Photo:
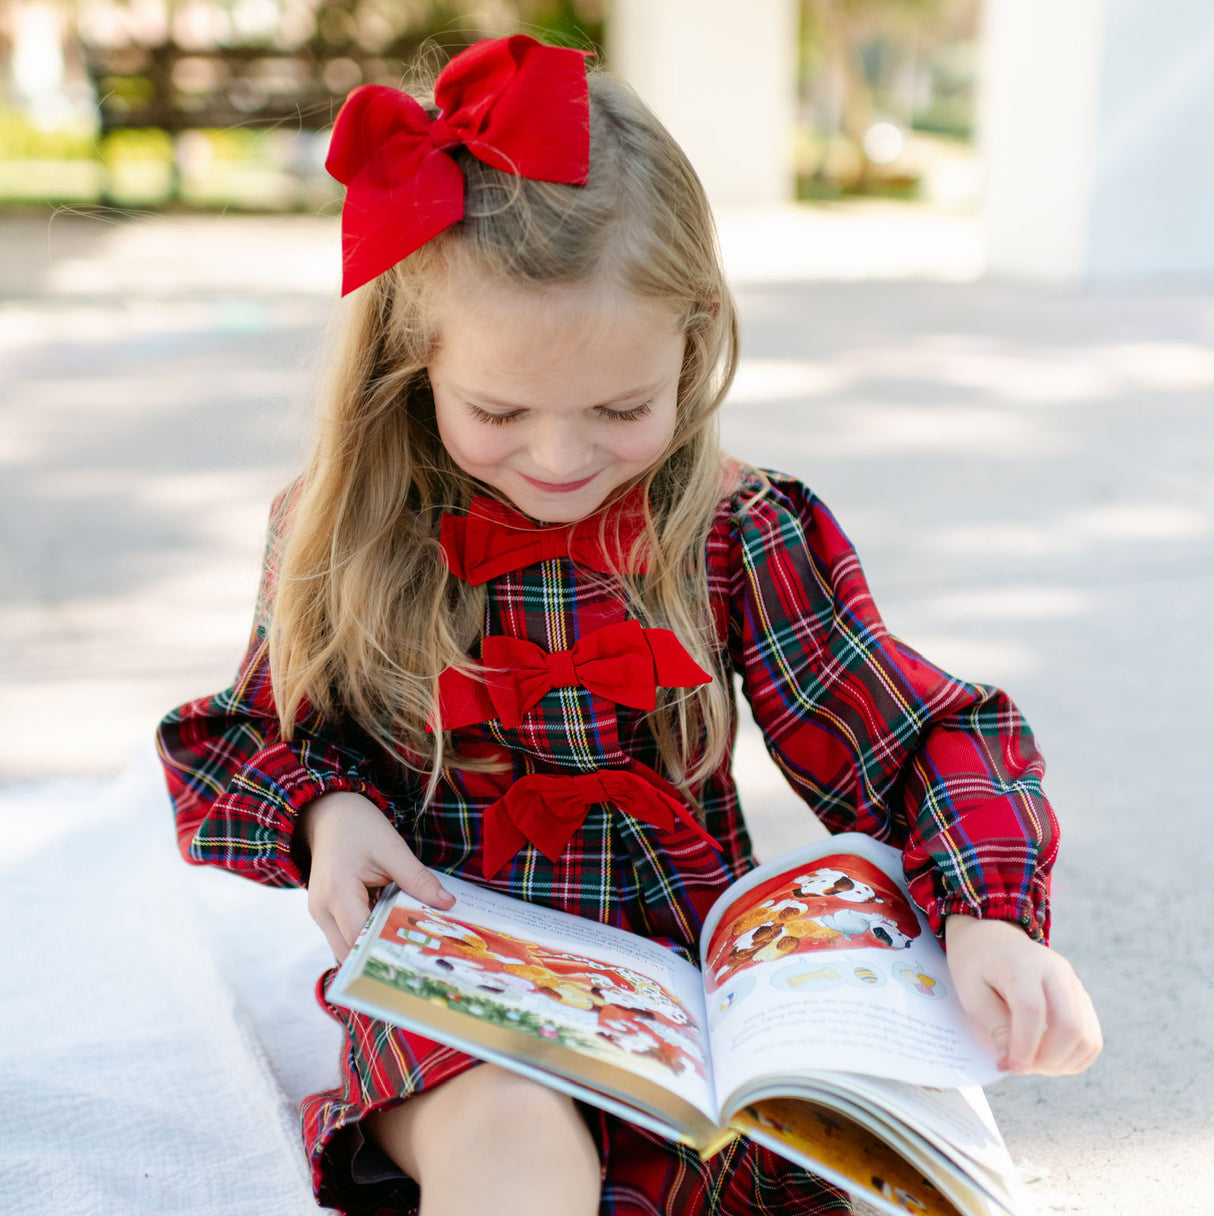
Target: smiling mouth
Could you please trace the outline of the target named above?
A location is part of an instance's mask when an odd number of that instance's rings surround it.
[[[563,483],[555,483],[541,480],[524,475],[524,480],[537,490],[553,493],[567,493],[575,491],[589,484],[598,474],[593,474],[588,477],[575,481]]]

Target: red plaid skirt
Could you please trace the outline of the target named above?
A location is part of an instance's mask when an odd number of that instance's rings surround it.
[[[466,1054],[366,1016],[327,1004],[322,993],[334,973],[330,970],[317,985],[321,1005],[346,1028],[341,1087],[308,1097],[300,1109],[318,1202],[352,1216],[415,1216],[420,1196],[416,1182],[398,1170],[384,1171],[370,1180],[354,1166],[354,1157],[365,1149],[358,1122],[369,1113],[434,1087],[478,1063]],[[846,1216],[852,1209],[842,1192],[751,1141],[740,1139],[706,1162],[692,1150],[601,1111],[588,1109],[588,1125],[596,1141],[603,1166],[601,1216]]]

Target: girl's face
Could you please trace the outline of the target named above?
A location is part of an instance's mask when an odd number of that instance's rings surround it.
[[[436,311],[440,344],[428,367],[440,437],[449,455],[464,472],[503,494],[521,512],[541,522],[566,523],[591,515],[613,492],[640,477],[662,457],[675,431],[677,390],[684,350],[684,337],[673,312],[627,295],[583,287],[521,288],[467,279],[445,292]]]

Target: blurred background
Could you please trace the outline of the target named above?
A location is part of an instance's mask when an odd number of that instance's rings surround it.
[[[711,196],[744,327],[744,360],[721,419],[726,445],[747,459],[801,475],[828,501],[856,543],[889,626],[946,668],[1008,687],[1042,738],[1065,837],[1054,889],[1058,945],[1076,964],[1103,1015],[1109,1048],[1096,1068],[1077,1079],[1008,1081],[990,1097],[1040,1212],[1206,1215],[1214,1189],[1214,947],[1199,893],[1209,888],[1209,757],[1214,728],[1214,221],[1214,8],[1202,0],[196,0],[0,0],[0,889],[14,942],[78,930],[77,908],[52,909],[46,874],[80,883],[121,844],[170,830],[149,737],[163,711],[228,683],[248,633],[267,503],[300,464],[338,275],[340,190],[323,171],[327,132],[345,93],[362,82],[400,83],[420,49],[433,66],[478,38],[521,30],[593,51],[638,89],[686,147]],[[52,1071],[69,1079],[49,1113],[85,1153],[87,1104],[60,1063],[82,974],[96,981],[93,1023],[107,1016],[113,954],[76,950],[59,999],[15,989],[3,1008],[28,1011],[43,1053],[0,1034],[0,1092],[15,1077],[0,1134],[0,1208],[21,1213],[126,1211],[127,1193],[147,1194],[146,1211],[293,1213],[312,1210],[306,1189],[230,1202],[177,1194],[196,1128],[170,1129],[152,1103],[144,1113],[170,1167],[126,1177],[111,1153],[63,1178],[28,1166],[27,1094]],[[806,835],[805,818],[744,723],[736,766],[760,855],[768,858]],[[168,857],[143,870],[96,871],[90,940],[126,941],[135,967],[147,949],[128,901],[185,882]],[[244,1143],[217,1147],[235,1195],[250,1186]],[[125,1110],[141,1111],[150,1054],[124,1072]],[[131,1039],[130,1004],[112,1012],[112,1051]],[[109,1099],[95,1110],[98,1136],[115,1124]],[[271,1059],[285,1013],[262,1036]]]
[[[591,50],[633,82],[685,144],[718,204],[878,197],[914,200],[960,212],[985,207],[987,265],[995,271],[1064,280],[1208,275],[1214,267],[1214,237],[1207,222],[1213,193],[1210,16],[1199,0],[1166,0],[1148,7],[1122,0],[794,0],[702,0],[501,0],[463,5],[442,0],[5,0],[0,6],[0,203],[51,206],[321,212],[336,205],[323,165],[327,130],[344,94],[362,82],[399,83],[423,45],[433,66],[479,37],[520,29]]]
[[[333,203],[335,191],[322,169],[328,129],[343,95],[360,83],[398,84],[423,43],[452,54],[478,38],[527,29],[546,39],[605,52],[611,32],[606,0],[501,0],[485,5],[414,0],[8,0],[0,9],[0,199],[10,203],[218,207],[239,210],[313,210]],[[977,0],[802,0],[770,6],[786,42],[778,78],[788,77],[787,113],[768,116],[786,131],[790,196],[821,199],[857,194],[931,198],[965,206],[976,199],[971,147],[977,43]],[[622,19],[630,26],[611,48],[625,61],[640,57],[623,40],[648,37],[660,5],[636,5]],[[735,5],[718,13],[730,42],[770,23]],[[746,82],[725,76],[718,86],[745,110]]]

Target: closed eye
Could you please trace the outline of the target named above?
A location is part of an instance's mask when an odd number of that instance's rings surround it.
[[[627,422],[636,421],[651,413],[652,403],[647,401],[625,410],[614,409],[604,406],[597,406],[595,411],[598,416],[610,421]],[[469,402],[466,407],[473,420],[494,426],[504,426],[527,412],[521,409],[502,412],[494,412],[486,410]]]
[[[514,410],[502,413],[496,413],[482,409],[474,404],[467,403],[468,411],[474,420],[494,426],[502,426],[521,416],[526,411],[520,410]]]
[[[615,421],[627,422],[637,420],[651,413],[652,402],[647,401],[634,407],[624,410],[611,409],[607,407],[598,407],[597,411],[600,416]]]

